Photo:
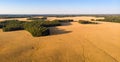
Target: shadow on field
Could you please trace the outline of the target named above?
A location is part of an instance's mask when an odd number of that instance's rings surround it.
[[[62,22],[62,26],[65,26],[72,25],[70,22]]]
[[[73,31],[67,31],[63,29],[59,29],[55,27],[50,27],[49,30],[50,28],[50,33],[51,35],[55,35],[64,34],[72,32]]]

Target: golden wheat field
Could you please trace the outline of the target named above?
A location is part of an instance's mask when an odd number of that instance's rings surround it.
[[[118,23],[104,22],[100,22],[99,20],[98,24],[81,24],[77,22],[64,23],[63,26],[53,27],[50,28],[51,35],[49,36],[38,37],[34,37],[28,32],[24,30],[19,31],[7,32],[3,32],[1,28],[0,31],[0,62],[120,62],[120,24]],[[94,17],[89,17],[83,16],[81,17],[71,17],[61,18],[62,19],[73,19],[77,21],[78,20],[86,20],[97,19]],[[51,20],[60,19],[60,18],[52,17],[48,17],[48,20]],[[20,20],[27,21],[26,18],[21,18],[23,19],[18,19]],[[5,19],[1,19],[0,21],[2,21]]]

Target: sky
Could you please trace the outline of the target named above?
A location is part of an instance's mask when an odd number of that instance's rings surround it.
[[[0,14],[120,14],[120,0],[1,0],[0,3]]]

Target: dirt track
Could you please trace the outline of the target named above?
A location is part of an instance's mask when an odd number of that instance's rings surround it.
[[[71,22],[73,23],[65,24],[62,26],[51,28],[50,27],[52,36],[38,37],[36,38],[32,37],[30,33],[26,31],[22,30],[24,31],[6,32],[2,32],[2,30],[0,30],[0,62],[120,62],[120,24],[116,23],[103,22],[99,22],[102,24],[87,24],[89,25],[80,24],[77,22]]]

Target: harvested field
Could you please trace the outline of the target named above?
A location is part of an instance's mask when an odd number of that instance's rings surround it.
[[[75,17],[60,17],[62,18],[56,17],[48,17],[48,20],[54,20],[58,19],[58,20],[71,19],[75,21],[84,20],[92,21],[90,20],[92,19],[96,19],[94,20],[99,19],[104,19],[104,17],[94,17],[90,16],[92,17],[88,16],[79,16]]]
[[[120,27],[119,29],[120,25],[119,23],[101,22],[97,22],[101,24],[86,24],[88,25],[81,24],[77,22],[71,22],[67,24],[62,25],[64,26],[52,27],[50,28],[51,32],[51,34],[50,36],[40,37],[32,37],[32,36],[29,32],[22,30],[23,31],[6,32],[2,32],[2,30],[0,30],[0,62],[119,62],[120,60],[120,44],[119,46],[120,40]]]

